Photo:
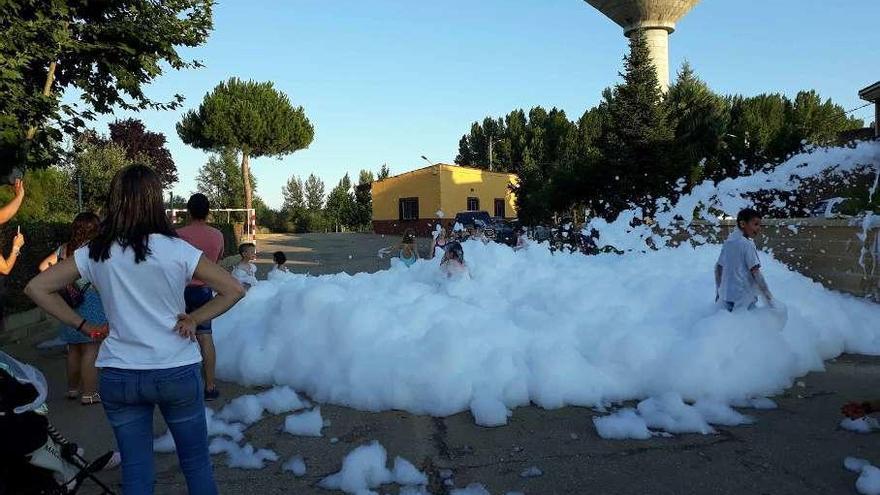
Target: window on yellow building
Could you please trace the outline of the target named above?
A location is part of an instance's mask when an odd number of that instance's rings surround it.
[[[468,197],[467,200],[467,211],[479,211],[479,198],[475,197]]]
[[[505,212],[505,200],[497,198],[494,201],[494,217],[504,218],[506,217]]]
[[[399,220],[419,220],[419,211],[418,198],[401,198],[399,201]]]

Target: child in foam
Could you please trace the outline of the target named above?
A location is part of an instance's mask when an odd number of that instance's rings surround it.
[[[761,272],[757,250],[753,238],[760,233],[762,216],[754,209],[746,208],[737,214],[737,226],[725,242],[715,268],[716,292],[716,302],[721,301],[729,312],[742,307],[754,309],[760,292],[769,306],[774,307],[773,297]]]
[[[278,251],[273,253],[273,257],[274,265],[270,273],[270,274],[274,275],[278,273],[289,273],[289,270],[286,266],[287,258],[284,252]]]
[[[414,264],[419,259],[418,250],[415,234],[412,229],[406,229],[406,230],[401,241],[397,246],[399,259],[408,267]],[[378,253],[379,258],[382,258],[393,250],[395,246],[380,249]]]
[[[447,235],[446,229],[440,225],[438,225],[434,233],[434,237],[430,251],[429,255],[432,259],[443,253],[445,249],[449,242]]]
[[[239,246],[239,253],[241,257],[241,261],[235,266],[232,272],[232,276],[241,283],[246,290],[256,285],[258,281],[256,277],[257,270],[256,266],[253,262],[256,258],[256,246],[252,243],[244,243]]]
[[[441,262],[441,270],[449,277],[458,276],[469,273],[464,259],[463,249],[460,243],[456,241],[453,241],[448,244],[442,261]]]

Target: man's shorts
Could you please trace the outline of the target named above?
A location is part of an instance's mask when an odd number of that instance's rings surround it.
[[[187,287],[184,294],[186,307],[186,312],[189,314],[203,306],[213,299],[213,292],[208,286],[195,286],[191,287]],[[211,319],[198,325],[196,329],[196,334],[212,334]]]

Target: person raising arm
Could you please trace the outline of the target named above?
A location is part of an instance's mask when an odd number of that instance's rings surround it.
[[[10,255],[7,257],[0,256],[0,275],[5,276],[10,274],[18,258],[21,249],[24,245],[25,242],[24,237],[20,232],[14,238]]]
[[[12,200],[1,208],[0,209],[0,225],[7,223],[11,219],[13,218],[18,211],[23,201],[25,193],[23,180],[17,178],[13,186],[14,192],[15,194]]]

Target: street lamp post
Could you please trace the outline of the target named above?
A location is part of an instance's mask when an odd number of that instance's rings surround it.
[[[433,166],[434,164],[433,162],[429,160],[426,156],[423,155],[420,157],[431,165]]]

